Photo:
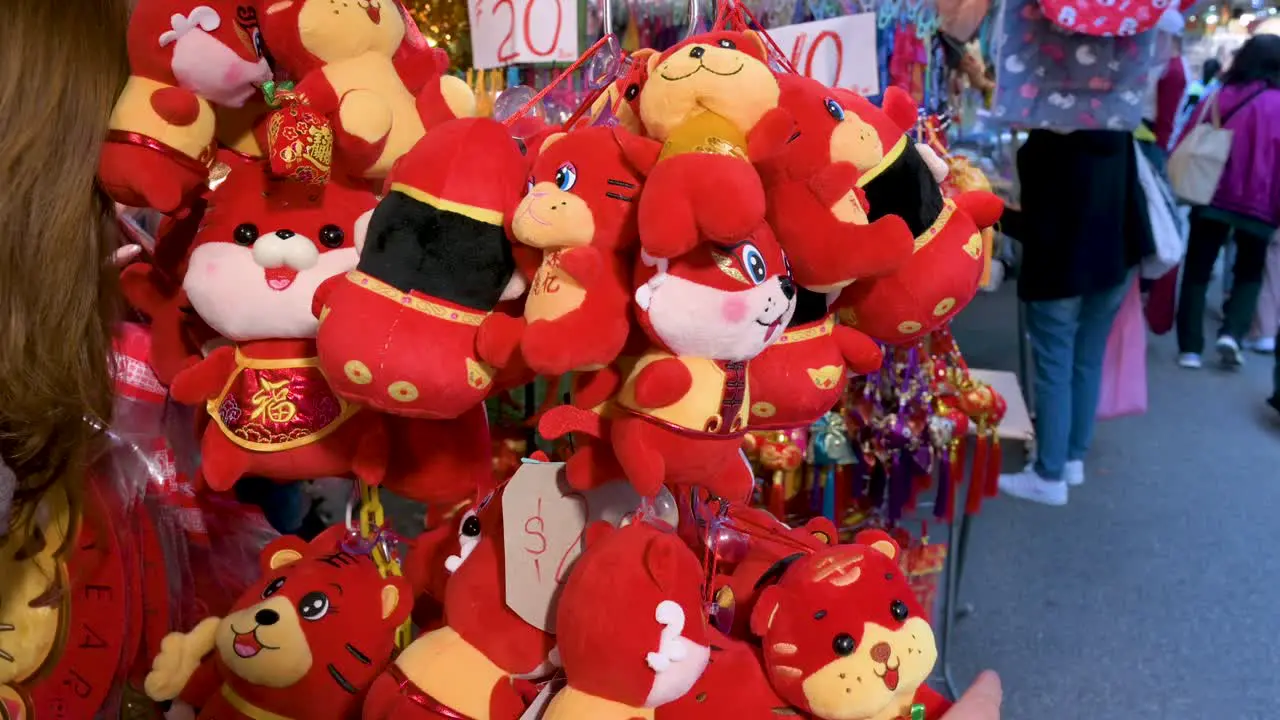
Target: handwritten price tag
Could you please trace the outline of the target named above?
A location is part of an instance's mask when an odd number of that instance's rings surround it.
[[[548,62],[571,62],[578,57],[578,0],[468,0],[468,9],[471,25],[473,64],[478,69],[492,69],[514,64]]]
[[[863,13],[855,15],[792,25],[768,30],[771,35],[799,73],[833,87],[849,88],[863,95],[878,95],[879,83],[876,43],[877,26],[875,13]]]
[[[626,482],[616,481],[584,494],[573,491],[565,480],[563,463],[524,463],[503,491],[502,505],[505,551],[505,581],[507,605],[525,621],[546,632],[555,633],[556,603],[559,593],[573,565],[584,549],[585,530],[590,523],[603,520],[616,525],[629,513],[639,507],[641,499]]]

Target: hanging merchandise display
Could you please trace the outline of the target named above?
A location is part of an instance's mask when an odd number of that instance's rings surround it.
[[[931,495],[938,520],[975,512],[996,487],[1002,398],[970,375],[946,327],[976,294],[1002,205],[976,171],[948,155],[946,81],[931,2],[738,2],[588,3],[528,0],[329,3],[287,0],[260,7],[139,0],[128,36],[134,75],[119,98],[99,168],[103,188],[117,201],[142,257],[121,271],[125,298],[147,322],[122,334],[121,394],[132,403],[110,432],[119,450],[104,460],[82,524],[62,504],[36,517],[51,545],[10,567],[28,601],[50,595],[49,576],[113,590],[61,603],[4,603],[0,622],[31,628],[16,674],[0,668],[0,718],[117,717],[217,718],[599,720],[804,717],[819,720],[940,720],[951,703],[926,685],[945,643],[932,630],[933,599],[947,547],[910,531]],[[228,494],[259,481],[274,489],[314,479],[351,484],[345,522],[278,536]],[[412,532],[394,519],[401,497],[425,505]],[[961,498],[969,428],[977,432],[968,498]]]

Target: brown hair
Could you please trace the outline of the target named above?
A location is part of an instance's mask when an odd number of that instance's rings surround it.
[[[109,422],[113,396],[109,359],[112,323],[117,308],[116,271],[108,261],[119,240],[112,202],[95,185],[97,164],[111,109],[128,71],[125,43],[129,0],[6,0],[0,31],[0,456],[17,474],[14,523],[54,486],[63,488],[75,504],[99,437],[86,416]]]

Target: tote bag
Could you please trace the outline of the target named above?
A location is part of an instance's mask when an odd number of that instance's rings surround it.
[[[1096,417],[1102,420],[1145,413],[1148,407],[1147,378],[1147,332],[1137,278],[1130,286],[1113,323],[1104,355],[1100,396]]]
[[[1147,203],[1147,217],[1156,251],[1142,259],[1140,267],[1141,277],[1152,280],[1159,279],[1180,263],[1186,251],[1186,229],[1182,215],[1165,181],[1159,176],[1143,151],[1135,141],[1135,152],[1138,169],[1138,175]]]
[[[1171,154],[1168,163],[1168,173],[1174,193],[1189,204],[1205,207],[1210,204],[1223,174],[1231,151],[1234,132],[1224,126],[1235,113],[1250,103],[1263,90],[1259,90],[1232,110],[1225,119],[1220,116],[1219,94],[1215,93],[1209,100],[1206,112],[1208,124],[1203,117]]]

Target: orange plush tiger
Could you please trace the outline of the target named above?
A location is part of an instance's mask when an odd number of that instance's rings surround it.
[[[408,583],[399,577],[382,578],[369,555],[355,555],[343,549],[344,526],[330,528],[309,544],[295,537],[283,537],[268,546],[262,556],[262,581],[248,590],[226,618],[208,618],[189,633],[174,633],[165,638],[144,684],[147,695],[158,702],[177,699],[199,709],[199,720],[251,720],[270,717],[307,718],[311,720],[344,720],[357,716],[369,686],[391,661],[396,628],[408,617],[412,600]]]

